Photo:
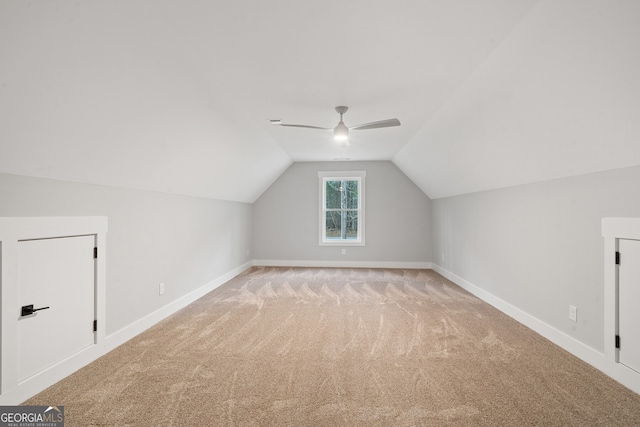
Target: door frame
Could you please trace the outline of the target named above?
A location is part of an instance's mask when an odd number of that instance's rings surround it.
[[[10,392],[14,395],[28,397],[33,390],[42,388],[43,384],[51,385],[73,372],[82,361],[88,357],[94,347],[105,340],[105,315],[106,245],[107,217],[0,217],[0,296],[1,306],[0,329],[0,397]],[[95,266],[95,314],[98,326],[93,345],[48,368],[36,375],[19,383],[17,370],[18,362],[17,330],[18,326],[18,242],[25,240],[79,236],[94,235],[98,255]],[[17,388],[24,391],[15,393]]]
[[[615,342],[615,338],[619,333],[619,271],[616,261],[616,254],[619,250],[619,241],[623,239],[640,240],[640,218],[602,218],[602,234],[605,240],[604,256],[605,254],[604,277],[604,352],[606,358],[619,364],[619,349],[616,348]],[[631,370],[624,365],[619,365]]]

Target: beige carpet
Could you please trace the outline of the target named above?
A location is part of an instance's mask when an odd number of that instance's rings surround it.
[[[301,268],[253,268],[88,366],[29,400],[26,404],[65,405],[66,426],[530,426],[640,426],[640,397],[430,270],[325,269]]]

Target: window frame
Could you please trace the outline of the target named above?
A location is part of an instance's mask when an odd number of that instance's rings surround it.
[[[318,171],[319,185],[319,246],[365,246],[365,183],[366,171]],[[326,204],[326,182],[335,180],[358,181],[358,222],[357,226],[358,234],[358,239],[337,239],[333,238],[329,239],[326,238],[326,215],[327,211]]]

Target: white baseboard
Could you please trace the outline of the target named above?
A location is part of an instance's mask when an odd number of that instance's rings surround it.
[[[106,339],[107,352],[112,350],[127,341],[138,335],[157,323],[192,303],[206,294],[240,274],[252,266],[252,262],[248,262],[240,266],[178,299],[172,302],[118,331],[107,336]]]
[[[348,268],[391,268],[420,269],[431,269],[431,262],[388,262],[366,261],[326,261],[304,260],[254,260],[252,265],[257,266],[280,267],[305,267]]]
[[[536,318],[503,300],[432,262],[432,269],[461,287],[549,340],[615,380],[636,393],[640,394],[640,374],[612,360],[606,358],[604,354],[588,346],[572,337]]]
[[[371,268],[395,268],[432,269],[453,282],[571,353],[640,395],[640,374],[620,364],[608,359],[601,353],[536,318],[436,264],[428,262],[374,262],[340,261],[293,261],[255,260],[240,266],[120,330],[106,337],[104,341],[88,348],[60,362],[35,376],[24,381],[19,386],[0,395],[0,405],[17,405],[83,367],[139,334],[240,274],[252,266],[331,267]]]
[[[18,405],[31,397],[102,356],[171,315],[243,272],[252,266],[252,262],[248,262],[215,279],[210,282],[125,327],[118,331],[105,337],[104,342],[99,342],[71,356],[22,382],[16,387],[0,395],[0,405]]]

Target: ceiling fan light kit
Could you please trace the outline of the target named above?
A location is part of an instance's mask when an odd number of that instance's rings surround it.
[[[342,120],[338,123],[338,124],[334,129],[333,131],[334,135],[334,139],[337,141],[348,141],[349,130]]]
[[[397,118],[378,121],[359,125],[351,127],[346,126],[343,121],[343,116],[348,110],[348,106],[338,106],[334,108],[340,116],[339,122],[335,128],[333,128],[334,140],[340,143],[342,147],[349,145],[349,132],[352,130],[362,130],[379,128],[397,126],[401,125],[400,121]],[[284,124],[280,119],[270,120],[271,125],[276,125],[288,127],[296,127],[318,129],[325,130],[329,130],[332,128],[327,128],[308,125]]]

